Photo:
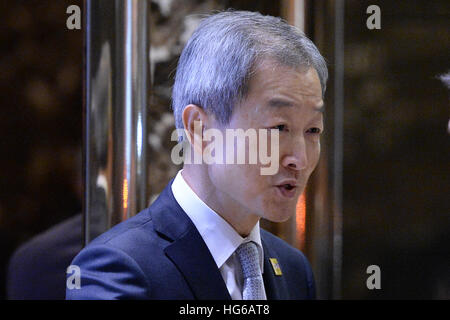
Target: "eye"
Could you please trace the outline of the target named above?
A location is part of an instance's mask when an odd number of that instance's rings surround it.
[[[276,129],[280,131],[286,131],[287,129],[286,130],[286,125],[282,124],[280,125],[279,125],[272,127],[272,129]]]
[[[319,134],[321,133],[321,129],[316,127],[314,128],[307,129],[309,130],[306,132],[313,134]]]

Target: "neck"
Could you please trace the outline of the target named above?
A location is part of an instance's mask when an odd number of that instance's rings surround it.
[[[208,173],[207,166],[191,164],[189,165],[185,164],[182,172],[182,176],[191,189],[195,192],[200,199],[232,226],[235,231],[242,237],[247,237],[260,219],[257,215],[247,212],[240,206],[226,195],[218,191],[214,184],[211,180]]]

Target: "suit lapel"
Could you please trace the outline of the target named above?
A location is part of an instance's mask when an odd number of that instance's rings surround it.
[[[267,246],[266,242],[264,240],[264,235],[262,231],[261,233],[262,243],[264,251],[264,272],[263,277],[266,294],[268,300],[285,300],[289,299],[289,292],[284,277],[275,275],[275,273],[272,265],[270,262],[269,258],[275,258],[282,263],[282,262],[274,250]]]
[[[152,215],[155,229],[166,236],[172,241],[164,250],[169,259],[174,263],[189,285],[196,299],[221,300],[230,300],[231,298],[218,268],[204,241],[192,222],[178,204],[173,196],[171,189],[172,180],[164,190],[154,204],[156,209]]]
[[[203,240],[198,232],[195,228],[191,228],[183,236],[166,247],[165,251],[168,256],[178,268],[185,278],[193,292],[196,299],[221,300],[227,300],[231,299],[220,272]]]
[[[196,299],[211,300],[231,300],[231,298],[218,268],[204,241],[192,222],[176,201],[172,193],[171,188],[172,180],[166,187],[155,202],[152,205],[152,219],[154,223],[154,227],[157,232],[164,235],[171,242],[164,250],[169,259],[174,263],[190,287]],[[274,270],[270,262],[269,258],[275,258],[281,263],[281,269],[283,262],[273,249],[269,247],[262,229],[261,238],[264,251],[264,272],[263,277],[267,298],[270,300],[284,300],[289,299],[289,291],[284,277],[275,275]]]

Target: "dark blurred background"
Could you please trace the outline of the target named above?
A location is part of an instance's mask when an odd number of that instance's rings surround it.
[[[346,6],[345,33],[344,189],[343,194],[344,213],[343,246],[343,298],[423,299],[440,298],[450,299],[450,166],[450,132],[446,131],[450,116],[450,91],[435,77],[450,70],[450,1],[348,1]],[[382,289],[369,291],[362,284],[367,276],[364,269],[371,264],[379,265],[382,273]],[[365,28],[366,17],[365,10],[371,3],[380,6],[382,16],[381,29],[372,31]]]
[[[450,136],[446,128],[450,117],[450,92],[436,76],[450,71],[450,2],[445,0],[429,1],[345,1],[345,87],[344,134],[342,299],[450,299],[450,209],[449,190]],[[81,212],[81,172],[82,111],[83,31],[66,29],[66,8],[73,3],[83,8],[83,1],[28,0],[1,2],[0,10],[0,101],[3,112],[0,118],[1,141],[0,220],[0,299],[6,298],[7,263],[14,250],[48,228]],[[281,4],[274,1],[190,0],[186,1],[152,1],[152,50],[153,84],[152,101],[149,107],[151,133],[149,140],[151,159],[149,165],[152,194],[157,195],[178,169],[170,160],[170,134],[174,128],[170,108],[170,91],[177,59],[187,36],[198,21],[192,14],[227,8],[250,10],[277,16],[282,15]],[[334,73],[333,57],[327,56],[333,46],[333,1],[322,1],[309,24],[320,24],[323,36],[311,35],[329,62],[330,76]],[[366,26],[366,8],[373,3],[381,8],[381,30],[368,30]],[[368,290],[366,286],[366,267],[373,264],[381,268],[381,290]]]
[[[0,119],[1,152],[0,163],[1,170],[0,193],[0,297],[5,298],[6,263],[13,249],[40,232],[80,211],[81,205],[76,176],[82,168],[76,164],[82,138],[82,54],[83,42],[82,31],[69,31],[66,27],[66,8],[72,2],[66,1],[35,1],[2,1],[0,5],[0,18],[2,26],[0,33],[0,100],[2,115]]]

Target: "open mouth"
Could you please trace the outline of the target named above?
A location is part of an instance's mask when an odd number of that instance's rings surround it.
[[[277,186],[277,188],[282,196],[287,198],[291,198],[295,196],[297,189],[296,185],[288,184],[285,184]]]

